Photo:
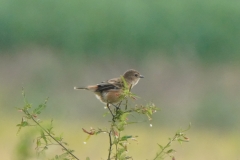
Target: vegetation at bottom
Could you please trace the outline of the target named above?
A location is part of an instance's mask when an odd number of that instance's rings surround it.
[[[87,141],[91,136],[95,136],[103,133],[108,136],[109,141],[105,143],[109,143],[108,153],[106,156],[106,160],[122,160],[133,159],[135,158],[128,154],[128,149],[129,141],[137,141],[138,136],[142,136],[140,135],[134,136],[130,134],[123,134],[127,127],[130,127],[129,124],[136,124],[139,122],[131,121],[129,120],[128,116],[133,114],[138,116],[143,115],[147,117],[149,121],[152,120],[152,115],[159,109],[154,103],[150,102],[144,105],[140,105],[136,104],[133,106],[129,105],[128,101],[137,99],[137,96],[129,91],[126,86],[122,95],[122,100],[117,104],[107,104],[108,111],[106,114],[111,114],[111,119],[109,122],[109,126],[107,129],[97,128],[92,128],[89,130],[82,128],[83,132],[87,134]],[[46,107],[48,98],[45,102],[36,107],[34,107],[30,104],[26,98],[24,90],[22,92],[24,99],[24,106],[21,108],[16,108],[24,114],[22,117],[21,122],[17,125],[18,129],[17,134],[24,128],[29,127],[35,127],[39,128],[39,135],[35,137],[34,141],[36,146],[36,154],[39,158],[55,160],[70,160],[75,159],[77,160],[82,159],[75,155],[74,150],[69,148],[68,143],[64,141],[62,134],[58,135],[54,132],[53,121],[52,119],[47,126],[42,125],[42,120],[39,119],[39,117],[42,112]],[[158,150],[155,156],[153,155],[153,160],[162,159],[169,157],[173,160],[175,160],[174,154],[175,150],[171,146],[173,142],[177,142],[181,143],[185,142],[189,142],[189,138],[186,135],[186,131],[190,130],[190,125],[186,130],[181,129],[176,132],[173,137],[169,138],[168,143],[166,144],[158,144]],[[49,148],[54,146],[56,146],[63,150],[58,153],[54,153],[56,156],[49,158],[46,153]],[[90,160],[92,155],[89,155],[85,160]]]

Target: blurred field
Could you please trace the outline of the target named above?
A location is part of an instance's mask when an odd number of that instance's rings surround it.
[[[191,121],[193,127],[188,134],[191,139],[190,143],[182,145],[175,144],[178,159],[237,159],[239,155],[240,141],[239,136],[239,106],[239,76],[237,66],[226,65],[208,68],[203,67],[196,62],[191,61],[181,58],[174,59],[170,58],[160,57],[156,60],[150,59],[141,63],[140,67],[137,67],[145,77],[132,91],[142,97],[136,103],[145,103],[150,100],[160,107],[161,111],[157,112],[152,123],[154,127],[150,128],[148,123],[134,125],[127,133],[139,135],[139,143],[131,142],[129,154],[134,156],[135,159],[151,158],[157,150],[156,142],[162,144],[180,128],[185,128]],[[66,68],[66,60],[55,56],[50,50],[38,50],[35,48],[30,50],[21,52],[14,57],[6,56],[1,59],[1,73],[5,73],[1,80],[2,95],[1,106],[2,127],[1,136],[1,150],[3,151],[5,159],[19,159],[14,156],[19,145],[25,134],[25,132],[20,133],[20,135],[16,136],[17,129],[15,125],[20,122],[22,114],[16,111],[14,107],[18,107],[23,105],[23,98],[21,95],[21,87],[24,86],[27,97],[32,104],[36,106],[44,101],[46,97],[50,97],[47,107],[40,118],[48,120],[53,118],[56,123],[56,128],[60,133],[64,133],[66,140],[81,158],[89,156],[93,159],[104,158],[106,154],[107,146],[98,149],[99,146],[108,145],[104,142],[108,139],[102,135],[93,138],[85,145],[82,144],[86,137],[80,128],[99,127],[107,127],[108,118],[101,117],[106,111],[103,104],[99,103],[92,93],[81,91],[74,91],[72,86],[79,85],[84,85],[98,82],[104,80],[104,77],[112,77],[117,76],[131,66],[127,62],[125,67],[116,62],[110,69],[106,66],[96,67],[96,65],[89,65],[84,62],[79,63],[74,59],[67,61],[71,62]],[[29,154],[34,155],[34,145],[32,139],[28,143],[33,146]],[[98,60],[99,64],[106,64],[108,60]],[[145,120],[141,116],[139,120]]]
[[[86,136],[80,128],[101,127],[107,127],[107,121],[109,117],[102,116],[106,111],[92,93],[84,91],[74,91],[72,87],[98,83],[106,79],[119,76],[128,69],[133,68],[145,76],[132,91],[141,97],[135,103],[144,104],[150,101],[154,102],[161,110],[154,115],[151,129],[148,122],[129,126],[127,133],[139,136],[138,142],[131,142],[129,155],[131,155],[136,159],[151,159],[157,151],[157,143],[163,144],[180,128],[186,128],[191,121],[192,129],[187,133],[191,141],[185,145],[174,144],[176,159],[188,160],[217,159],[215,160],[240,159],[240,116],[240,84],[240,52],[240,28],[240,1],[233,0],[226,2],[222,0],[202,1],[141,1],[76,1],[68,2],[60,0],[56,1],[13,1],[1,0],[0,5],[0,116],[0,151],[2,159],[15,160],[35,159],[33,136],[37,132],[28,128],[18,135],[16,126],[21,120],[21,114],[14,108],[23,106],[22,87],[24,87],[29,102],[36,106],[49,97],[48,104],[40,118],[48,122],[53,117],[56,131],[64,134],[65,139],[76,152],[76,154],[80,159],[84,159],[88,156],[92,159],[105,159],[107,152],[107,136],[101,135],[92,138],[84,145]],[[55,147],[49,154],[55,154]],[[146,120],[142,116],[139,120]]]
[[[220,132],[212,129],[204,130],[193,127],[187,134],[190,138],[190,142],[182,145],[175,143],[171,146],[177,151],[175,154],[176,159],[182,159],[186,160],[194,159],[198,160],[207,159],[218,159],[222,160],[227,159],[238,159],[239,157],[240,138],[238,133],[234,131]],[[103,134],[90,138],[87,142],[87,144],[83,144],[87,137],[85,133],[82,132],[81,127],[84,126],[94,126],[92,127],[101,126],[107,126],[102,123],[98,123],[95,121],[87,122],[70,123],[66,121],[60,124],[54,124],[59,134],[63,132],[64,140],[68,142],[70,148],[75,150],[75,154],[81,159],[88,157],[92,159],[105,159],[107,154],[108,144],[108,140],[107,135]],[[137,142],[133,141],[128,141],[132,144],[129,145],[129,155],[136,159],[152,159],[158,150],[157,143],[164,145],[169,137],[172,137],[174,133],[178,128],[170,129],[167,127],[162,127],[161,124],[157,124],[153,123],[153,127],[151,128],[147,125],[141,125],[141,127],[132,127],[132,129],[127,129],[127,134],[139,135]],[[22,130],[21,134],[16,137],[16,128],[12,127],[3,127],[3,130],[8,130],[1,134],[1,144],[0,146],[2,159],[14,159],[19,160],[21,154],[18,152],[22,152],[32,159],[37,159],[34,151],[35,143],[31,134],[32,129]],[[60,153],[59,149],[52,147],[48,153],[49,158],[53,157],[57,151]],[[14,121],[6,123],[11,126],[14,126],[17,122]],[[23,142],[26,146],[26,149],[23,144]],[[9,137],[7,139],[2,137]]]
[[[15,1],[2,0],[0,3],[0,45],[2,49],[14,48],[17,46],[27,46],[30,44],[37,44],[57,48],[62,51],[70,52],[76,55],[84,55],[88,52],[95,56],[106,56],[110,54],[117,54],[128,53],[130,57],[138,55],[136,58],[140,59],[148,56],[147,52],[159,50],[164,51],[162,54],[171,55],[175,56],[177,53],[182,52],[187,56],[193,52],[202,60],[207,62],[230,61],[239,61],[239,51],[240,31],[238,27],[240,24],[240,2],[235,0],[226,1],[222,0],[212,0],[210,3],[208,0],[196,1],[187,0],[155,1],[113,1],[104,0],[100,2],[95,0],[91,1],[75,1],[67,4],[64,0],[54,1],[37,1],[29,3],[28,1]]]

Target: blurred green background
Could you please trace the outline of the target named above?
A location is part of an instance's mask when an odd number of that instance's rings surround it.
[[[89,1],[52,1],[0,0],[0,113],[1,119],[0,144],[1,158],[6,160],[35,159],[34,143],[31,136],[34,131],[29,128],[25,129],[17,135],[16,124],[20,122],[22,114],[16,111],[15,107],[22,107],[24,103],[20,88],[24,87],[29,101],[36,106],[44,101],[46,97],[50,97],[46,109],[40,117],[45,121],[54,120],[56,132],[63,133],[65,139],[80,159],[84,159],[88,156],[92,159],[103,159],[107,158],[108,140],[107,135],[100,135],[92,138],[84,145],[87,135],[82,132],[82,128],[98,127],[103,128],[108,126],[108,117],[101,116],[106,112],[103,104],[99,103],[92,93],[84,91],[74,91],[72,87],[98,83],[107,79],[119,76],[128,69],[133,68],[145,76],[132,91],[141,97],[136,103],[144,103],[151,101],[162,109],[155,114],[152,121],[153,127],[149,128],[149,122],[129,126],[125,133],[139,135],[138,142],[131,142],[129,155],[131,155],[136,159],[151,159],[157,151],[157,143],[164,145],[169,137],[173,136],[177,129],[187,127],[190,121],[193,128],[188,132],[191,142],[183,145],[176,144],[172,146],[178,151],[175,155],[177,159],[192,160],[212,159],[223,160],[240,158],[240,113],[240,63],[240,9],[240,1],[234,0],[227,1],[221,0],[203,1],[189,0],[151,1],[134,0],[112,1],[107,0],[99,1],[95,0]],[[140,116],[140,120],[147,120]],[[57,152],[52,150],[50,154]]]

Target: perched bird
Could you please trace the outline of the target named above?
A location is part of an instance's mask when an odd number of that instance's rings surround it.
[[[122,95],[124,87],[123,77],[124,78],[129,90],[137,84],[140,79],[140,78],[144,78],[138,71],[131,69],[125,72],[122,77],[115,78],[104,81],[99,84],[86,86],[87,87],[74,87],[75,90],[78,90],[83,89],[91,91],[95,93],[97,98],[102,102],[108,104],[113,104],[118,102],[121,101],[122,97]]]

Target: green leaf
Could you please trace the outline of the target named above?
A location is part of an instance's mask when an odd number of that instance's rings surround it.
[[[130,113],[128,112],[124,112],[126,113],[121,114],[120,119],[120,121],[126,121],[127,117]]]
[[[161,149],[162,150],[163,150],[163,146],[159,144],[158,145]]]
[[[19,126],[24,127],[29,125],[30,124],[26,121],[22,121],[21,124],[17,124],[17,126]]]
[[[37,148],[41,146],[41,143],[40,139],[37,139]]]
[[[120,141],[125,141],[130,138],[132,138],[132,136],[124,136],[122,137],[121,137]]]
[[[60,155],[58,155],[58,159],[62,160],[66,160],[69,159],[65,157],[67,157],[69,153],[67,152],[64,153]]]
[[[62,141],[63,138],[61,136],[59,137],[53,137],[58,141]]]
[[[46,105],[45,104],[41,104],[36,108],[34,109],[33,114],[39,114],[43,111],[42,110],[46,108]]]
[[[17,132],[17,134],[20,132],[21,128],[21,126],[20,126]]]
[[[152,115],[152,110],[150,108],[148,111],[149,116],[150,115]]]
[[[41,138],[46,142],[44,143],[48,144],[46,137],[43,131],[41,131]]]
[[[103,117],[105,117],[111,112],[107,112],[103,114]]]
[[[61,142],[63,143],[61,144],[68,145],[68,143],[66,142]]]
[[[21,128],[29,125],[29,123],[22,118],[22,120],[20,124],[17,124],[17,125],[19,128],[17,132],[17,134],[20,132]]]
[[[117,151],[117,155],[116,155],[118,159],[122,154],[123,153],[126,151],[125,148],[122,148]]]
[[[90,158],[88,157],[86,157],[86,160],[90,160]]]
[[[124,88],[127,88],[128,90],[128,86],[126,82],[126,81],[122,75],[121,78],[123,82]]]
[[[27,110],[31,108],[33,106],[31,104],[27,103],[26,105],[25,103],[24,109]]]
[[[166,152],[167,154],[171,153],[176,152],[175,150],[171,149]]]
[[[53,133],[52,132],[53,127],[51,126],[48,128],[46,128],[49,133]]]

